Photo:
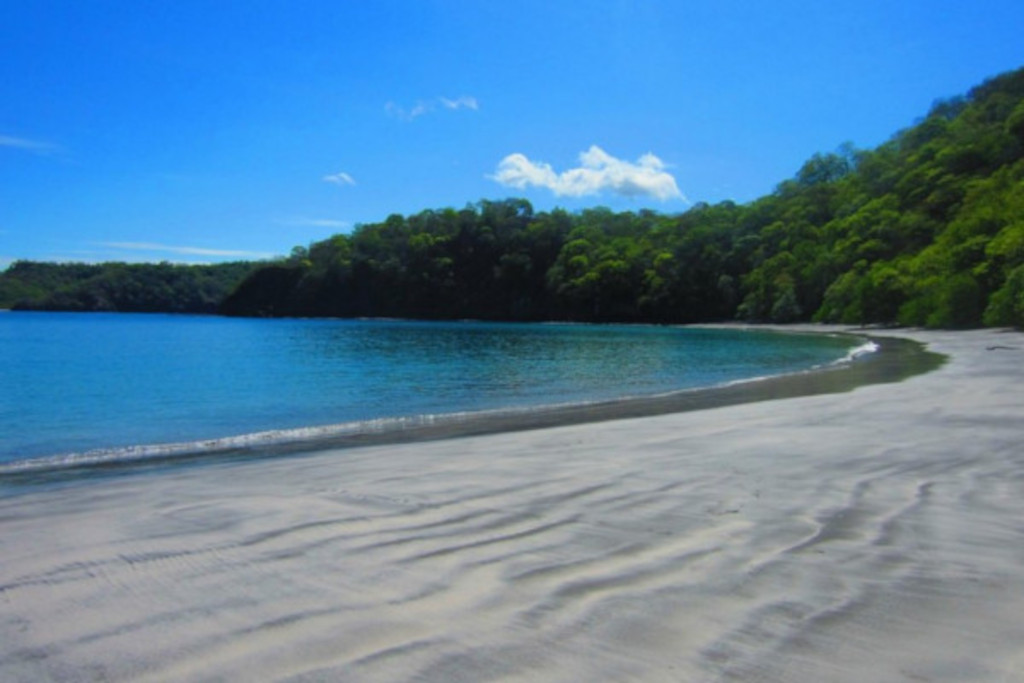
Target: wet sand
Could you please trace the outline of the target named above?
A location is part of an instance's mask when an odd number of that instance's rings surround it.
[[[373,446],[90,480],[0,497],[0,681],[372,680],[377,681],[587,680],[704,681],[1024,681],[1024,334],[992,331],[948,332],[892,331],[950,357],[940,369],[899,383],[864,386],[849,392],[780,399],[680,413],[446,440]]]

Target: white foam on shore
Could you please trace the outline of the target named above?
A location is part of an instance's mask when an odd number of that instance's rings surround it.
[[[385,418],[331,425],[265,431],[187,442],[138,445],[101,449],[29,459],[0,464],[0,475],[91,466],[97,466],[220,453],[298,443],[321,441],[348,436],[389,432],[399,432],[410,427],[436,423],[439,419],[458,418],[458,415],[443,416],[424,415],[413,417]]]
[[[848,363],[853,361],[866,355],[876,353],[880,348],[876,342],[869,340],[851,350],[842,358],[834,362],[836,364]]]
[[[269,451],[295,444],[316,448],[331,447],[335,441],[367,435],[401,434],[417,428],[445,425],[456,425],[477,420],[534,413],[542,413],[566,407],[584,407],[597,402],[580,402],[529,407],[514,407],[481,411],[467,411],[451,413],[379,418],[335,424],[265,431],[185,442],[137,445],[99,449],[27,459],[0,464],[0,476],[80,468],[142,463],[149,461],[165,460],[252,451]]]

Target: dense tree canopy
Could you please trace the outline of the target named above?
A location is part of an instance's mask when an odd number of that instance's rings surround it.
[[[0,308],[48,310],[197,313],[216,313],[222,301],[243,279],[259,266],[253,263],[238,262],[214,265],[130,264],[121,263],[89,264],[60,264],[19,261],[12,264],[0,277]]]
[[[731,319],[783,322],[805,320],[850,323],[894,323],[940,327],[1024,325],[1024,68],[987,81],[963,97],[939,101],[923,119],[874,150],[856,150],[847,144],[830,154],[816,154],[771,194],[747,204],[697,204],[681,215],[606,210],[535,212],[527,200],[482,201],[462,209],[429,210],[360,226],[350,233],[294,249],[290,257],[259,266],[224,299],[220,311],[230,315],[277,316],[383,316],[456,319],[690,322]],[[141,273],[114,287],[119,297],[103,286],[128,272],[108,266],[107,274],[70,287],[55,274],[40,287],[47,307],[62,307],[67,299],[125,310],[146,310],[162,299],[146,287],[165,287],[173,277],[138,283]],[[13,290],[9,273],[0,278],[0,306]],[[38,292],[25,290],[19,295],[39,302]]]

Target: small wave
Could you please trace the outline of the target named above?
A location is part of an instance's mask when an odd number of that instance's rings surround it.
[[[138,445],[100,449],[35,458],[0,464],[0,476],[44,471],[139,463],[150,461],[257,450],[292,444],[322,441],[366,434],[376,434],[402,430],[414,426],[432,424],[439,416],[426,415],[413,418],[385,418],[333,425],[264,431],[188,442]]]
[[[835,364],[842,364],[849,363],[865,355],[876,353],[880,348],[876,342],[870,340],[852,349],[843,357],[832,363]]]
[[[265,431],[185,442],[137,445],[107,448],[0,463],[0,478],[84,469],[96,469],[221,456],[285,452],[309,448],[327,448],[381,441],[380,437],[400,439],[404,433],[411,434],[429,429],[441,430],[455,428],[478,420],[510,418],[536,412],[573,406],[586,407],[589,401],[575,404],[515,407],[491,410],[379,418],[355,422]]]

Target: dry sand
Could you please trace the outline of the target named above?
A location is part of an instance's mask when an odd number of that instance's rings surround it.
[[[382,446],[101,479],[0,498],[0,677],[1,681],[516,681],[1024,681],[1024,334],[985,331],[947,333],[899,331],[952,358],[942,369],[896,384],[868,386],[846,393],[772,401],[695,412],[426,443]]]

